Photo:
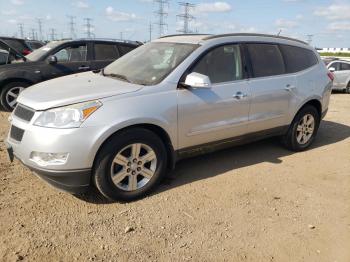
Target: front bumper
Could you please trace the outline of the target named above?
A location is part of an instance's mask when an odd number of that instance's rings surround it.
[[[54,187],[61,190],[69,193],[74,194],[82,193],[87,191],[90,185],[91,177],[91,169],[73,170],[52,170],[41,168],[34,167],[30,165],[25,164],[21,159],[16,156],[11,145],[9,143],[5,143],[7,148],[9,158],[11,162],[16,158],[32,171],[39,177]]]

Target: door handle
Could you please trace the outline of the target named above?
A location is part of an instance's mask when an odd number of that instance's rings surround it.
[[[248,95],[243,93],[240,91],[238,91],[234,96],[233,94],[233,98],[237,99],[238,100],[242,99],[248,96]]]
[[[295,86],[293,86],[289,84],[287,84],[285,88],[285,90],[289,92],[293,90],[294,88],[295,90]]]
[[[81,66],[77,69],[82,70],[88,70],[91,68],[88,66]]]

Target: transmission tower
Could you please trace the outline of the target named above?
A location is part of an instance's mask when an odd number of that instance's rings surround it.
[[[20,37],[23,38],[24,38],[24,34],[23,23],[19,23],[18,25],[19,27]]]
[[[42,19],[38,18],[35,20],[37,20],[39,33],[39,40],[43,41],[43,37],[42,26]]]
[[[158,3],[159,6],[158,9],[155,13],[158,18],[158,22],[156,24],[158,25],[159,29],[159,36],[160,36],[164,35],[165,31],[165,27],[166,29],[168,25],[165,20],[168,15],[168,12],[166,12],[166,7],[169,6],[169,0],[154,0],[155,3]]]
[[[76,37],[75,28],[75,24],[74,19],[77,17],[73,16],[67,16],[70,20],[69,24],[70,32],[70,37],[73,39],[77,38]]]
[[[93,28],[92,23],[91,25],[92,19],[90,18],[84,18],[84,21],[87,23],[83,26],[85,26],[87,38],[93,38],[91,37],[95,34],[92,33]]]
[[[50,36],[52,41],[56,40],[56,29],[52,28],[50,30]]]
[[[310,34],[308,35],[307,36],[307,41],[309,45],[311,45],[313,40],[314,35]]]
[[[181,32],[185,34],[191,33],[190,29],[189,28],[189,22],[195,19],[193,15],[190,14],[191,10],[191,9],[195,8],[195,5],[187,2],[179,2],[179,5],[183,7],[184,13],[177,15],[177,17],[183,20],[183,29],[179,30],[176,31]]]
[[[36,40],[35,36],[35,32],[36,33],[34,28],[32,28],[31,31],[31,38],[32,40]]]

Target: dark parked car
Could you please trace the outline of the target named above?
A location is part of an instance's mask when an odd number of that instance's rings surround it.
[[[118,58],[139,46],[142,43],[129,41],[102,40],[92,39],[81,39],[77,40],[70,40],[54,41],[34,51],[25,57],[26,61],[21,63],[9,64],[0,66],[0,86],[1,94],[0,96],[2,108],[8,111],[13,110],[16,104],[17,97],[22,90],[29,86],[46,80],[71,74],[93,70],[97,70],[103,68]]]
[[[27,55],[31,53],[33,50],[26,42],[26,40],[17,38],[7,37],[0,37],[0,40],[4,42],[8,45],[14,49],[19,53],[23,55]]]
[[[33,50],[39,49],[40,48],[45,45],[43,42],[35,40],[25,40],[26,44]]]

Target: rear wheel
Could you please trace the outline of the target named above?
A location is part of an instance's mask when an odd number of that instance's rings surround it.
[[[313,142],[317,133],[320,121],[320,117],[318,112],[316,108],[312,106],[308,105],[301,109],[296,116],[289,128],[287,134],[283,137],[283,141],[286,147],[291,150],[296,151],[302,151],[308,148]]]
[[[345,90],[345,93],[350,94],[350,82],[349,82]]]
[[[146,195],[158,184],[165,172],[167,160],[167,155],[165,147],[161,139],[156,134],[146,129],[140,128],[136,128],[120,132],[111,138],[101,149],[96,158],[93,176],[94,182],[99,191],[107,198],[114,200],[131,201]]]
[[[29,86],[29,84],[24,82],[12,82],[7,84],[2,88],[2,89],[0,97],[2,107],[7,111],[12,111],[15,107],[17,104],[17,99],[19,95],[25,88]]]

